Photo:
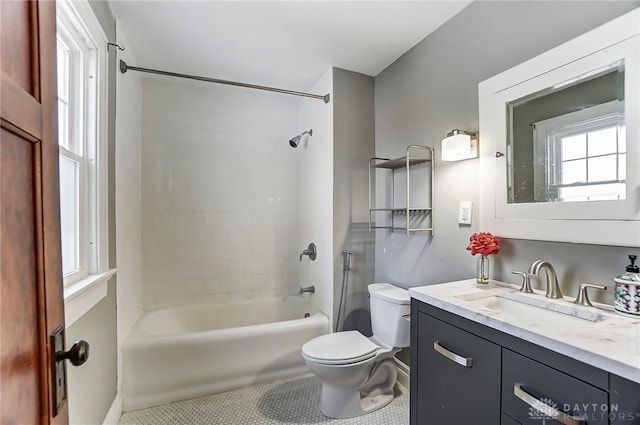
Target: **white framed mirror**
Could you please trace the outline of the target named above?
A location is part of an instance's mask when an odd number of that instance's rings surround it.
[[[480,229],[503,237],[623,246],[640,246],[640,9],[636,9],[604,25],[479,84],[480,130]]]

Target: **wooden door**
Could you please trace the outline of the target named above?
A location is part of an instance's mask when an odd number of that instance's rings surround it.
[[[58,163],[57,132],[55,1],[0,1],[0,65],[1,73],[0,96],[0,328],[0,421],[3,425],[24,424],[65,424],[69,421],[66,403],[56,415],[53,398],[53,366],[49,335],[57,328],[64,325],[59,218]]]

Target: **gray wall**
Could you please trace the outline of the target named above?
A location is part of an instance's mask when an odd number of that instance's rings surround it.
[[[455,128],[478,131],[478,83],[610,20],[640,5],[639,1],[559,2],[552,1],[508,2],[475,1],[400,58],[375,78],[376,156],[401,156],[407,144],[426,144],[436,148],[436,158],[440,157],[440,141],[447,132]],[[436,164],[436,196],[434,218],[435,234],[433,238],[419,235],[406,236],[382,231],[376,233],[376,280],[393,282],[405,286],[415,286],[469,278],[475,275],[475,259],[465,250],[471,233],[478,231],[478,159],[446,163],[438,160]],[[579,283],[587,281],[612,285],[612,277],[623,273],[627,253],[639,253],[637,249],[517,240],[503,240],[501,253],[492,257],[492,278],[515,283],[511,270],[525,270],[533,260],[543,258],[550,260],[557,268],[564,292],[574,294]],[[459,201],[474,201],[472,226],[464,226],[456,224]],[[612,302],[613,292],[610,288],[605,295],[594,294],[593,299]]]
[[[346,316],[343,312],[345,330],[356,329],[367,335],[371,335],[367,285],[373,282],[375,253],[373,234],[368,232],[368,161],[374,154],[374,86],[372,77],[333,67],[333,94],[334,154],[333,163],[334,181],[333,185],[334,213],[334,246],[333,250],[334,260],[334,318],[337,315],[343,280],[343,269],[342,250],[353,251],[349,276]]]
[[[90,343],[90,358],[82,367],[68,367],[69,405],[70,423],[83,425],[102,424],[105,417],[116,395],[117,389],[117,351],[116,328],[116,277],[108,282],[108,292],[105,298],[71,326],[66,329],[66,338],[68,346],[77,340],[84,339]],[[115,167],[114,163],[115,153],[115,97],[116,55],[112,46],[109,51],[108,100],[108,155],[109,215],[108,219],[109,231],[109,249],[110,267],[115,267]],[[115,40],[115,20],[106,2],[102,1],[90,1],[92,8],[99,20],[109,40]]]
[[[116,395],[117,377],[115,303],[116,298],[114,282],[109,282],[107,296],[70,327],[66,331],[67,346],[80,339],[86,340],[90,345],[90,353],[89,360],[83,365],[79,367],[73,367],[69,362],[67,365],[68,381],[68,394],[70,425],[98,425],[102,423]]]

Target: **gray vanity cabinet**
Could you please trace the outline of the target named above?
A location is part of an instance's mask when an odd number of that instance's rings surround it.
[[[584,419],[572,422],[572,418],[564,422],[585,425],[640,425],[640,384],[622,378],[540,346],[427,304],[412,298],[411,343],[410,416],[412,425],[516,425],[561,423],[549,418],[535,408],[540,401],[571,417]],[[550,409],[544,413],[554,414]]]
[[[541,425],[543,418],[552,423],[556,423],[548,419],[554,414],[553,410],[557,411],[559,415],[565,414],[571,417],[585,419],[589,425],[603,425],[608,424],[608,395],[606,391],[597,388],[538,362],[513,352],[507,349],[503,349],[502,366],[502,411],[522,424]],[[532,407],[531,403],[536,404],[540,400],[553,409],[548,413],[542,413]]]
[[[610,375],[610,401],[612,408],[610,413],[611,421],[611,425],[636,425],[640,424],[640,384],[628,380],[615,375]]]
[[[415,357],[420,358],[420,364],[417,368],[417,381],[422,383],[420,390],[420,399],[416,401],[417,417],[422,419],[415,423],[422,425],[489,424],[496,424],[500,422],[500,369],[501,347],[497,345],[423,313],[417,313],[417,334],[419,351]]]
[[[514,419],[503,413],[501,417],[501,420],[500,425],[522,425],[521,423],[514,420]]]

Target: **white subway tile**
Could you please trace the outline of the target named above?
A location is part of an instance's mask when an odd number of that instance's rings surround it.
[[[143,298],[142,308],[145,310],[152,310],[158,308],[158,300],[155,298],[145,298],[144,300]]]
[[[211,300],[228,300],[271,294],[285,286],[280,280],[298,268],[297,255],[304,246],[298,246],[299,203],[298,178],[299,163],[305,151],[291,149],[285,141],[299,131],[298,119],[299,103],[297,99],[282,99],[261,93],[243,92],[228,87],[200,87],[144,81],[143,98],[141,169],[126,169],[122,185],[132,177],[141,180],[140,191],[129,191],[122,201],[139,196],[143,217],[142,248],[144,252],[144,279],[147,292],[178,297],[196,294]],[[313,157],[305,167],[305,172],[318,169]],[[181,295],[179,286],[165,276],[184,283]],[[137,152],[124,150],[120,153],[135,156]]]
[[[220,278],[219,292],[223,293],[238,292],[239,288],[238,277],[234,276],[226,276]]]

